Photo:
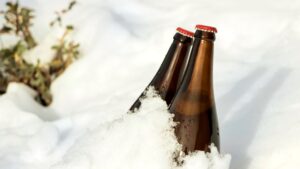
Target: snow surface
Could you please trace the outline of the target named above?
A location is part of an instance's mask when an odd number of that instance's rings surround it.
[[[10,84],[7,94],[0,96],[0,169],[70,169],[152,168],[181,168],[198,169],[212,168],[227,169],[231,158],[230,169],[275,169],[279,168],[298,169],[300,165],[299,157],[300,125],[300,77],[300,51],[298,43],[300,42],[300,1],[294,0],[281,1],[261,0],[243,1],[227,0],[222,1],[194,0],[187,1],[181,0],[153,0],[80,0],[78,4],[66,19],[66,23],[73,23],[77,29],[73,37],[81,43],[82,51],[82,58],[73,64],[53,85],[54,103],[45,109],[33,101],[34,92],[25,86],[18,84]],[[218,32],[215,44],[214,73],[215,94],[221,133],[221,156],[213,148],[211,155],[200,152],[182,157],[185,162],[183,166],[176,166],[172,160],[173,154],[180,148],[173,134],[171,116],[167,113],[165,104],[150,91],[151,97],[143,102],[142,110],[138,114],[126,115],[128,109],[152,78],[160,65],[171,42],[176,27],[181,26],[191,29],[198,23],[217,26]],[[53,11],[61,8],[68,1],[54,0],[49,1],[35,0],[21,0],[20,2],[36,9],[37,23],[33,29],[41,45],[27,56],[30,61],[39,58],[44,62],[49,61],[51,53],[47,48],[60,34],[62,30],[49,31],[47,22],[54,18]],[[0,0],[0,8],[3,8],[4,0]],[[3,40],[8,43],[12,40]]]

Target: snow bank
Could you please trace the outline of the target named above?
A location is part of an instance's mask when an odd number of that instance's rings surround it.
[[[155,168],[159,169],[172,168],[195,169],[193,168],[210,169],[229,169],[230,155],[221,156],[213,146],[211,154],[205,154],[202,152],[197,152],[182,157],[183,162],[183,166],[178,166],[174,159],[175,154],[179,154],[180,147],[174,134],[174,128],[175,124],[172,119],[173,116],[168,112],[166,103],[156,94],[152,87],[147,93],[147,97],[142,102],[140,110],[133,114],[126,114],[119,118],[108,122],[104,122],[95,127],[91,127],[93,124],[82,126],[83,118],[72,117],[50,122],[44,122],[32,113],[24,111],[24,108],[17,109],[13,102],[18,99],[33,108],[35,104],[33,98],[33,92],[25,86],[18,84],[11,84],[6,95],[0,98],[0,105],[5,111],[1,115],[1,129],[0,155],[1,159],[0,168],[26,168],[77,169],[91,169],[102,168],[106,169],[123,168],[133,169],[144,168]],[[89,115],[95,118],[93,114]]]

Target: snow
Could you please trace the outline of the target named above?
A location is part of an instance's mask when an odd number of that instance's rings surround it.
[[[135,169],[144,168],[176,168],[191,169],[195,166],[202,168],[208,168],[215,169],[228,168],[230,160],[230,155],[219,155],[215,147],[212,147],[212,154],[206,154],[200,151],[189,155],[182,155],[183,166],[178,166],[174,159],[176,154],[180,154],[180,146],[176,140],[174,133],[174,128],[175,124],[172,119],[174,117],[168,112],[168,108],[166,104],[156,93],[152,87],[147,93],[147,98],[143,100],[139,111],[132,114],[124,114],[116,119],[100,123],[96,126],[91,117],[98,117],[86,111],[84,115],[76,115],[63,118],[49,122],[42,120],[35,115],[25,111],[16,108],[11,112],[0,114],[3,121],[1,128],[0,161],[0,168],[40,168],[63,169],[72,168],[85,169],[108,168],[106,169],[121,168]],[[7,94],[0,99],[0,106],[5,109],[11,109],[15,106],[12,102],[21,97],[26,102],[30,105],[34,105],[32,97],[33,91],[25,86],[17,84],[10,84]],[[16,116],[10,116],[13,112]]]
[[[54,82],[51,89],[54,96],[54,102],[50,107],[44,108],[35,103],[33,91],[25,86],[13,83],[9,86],[8,92],[0,97],[0,169],[46,169],[75,168],[86,169],[101,168],[105,169],[122,168],[204,168],[233,169],[272,169],[281,168],[298,169],[300,165],[298,158],[300,133],[300,89],[299,51],[300,31],[300,1],[293,0],[283,1],[258,0],[244,1],[226,0],[222,1],[194,0],[189,1],[177,0],[172,1],[128,0],[117,1],[113,0],[80,0],[78,4],[66,18],[65,22],[75,24],[74,38],[81,43],[82,57],[68,68],[66,72]],[[179,148],[172,131],[171,115],[167,113],[165,104],[151,92],[149,98],[144,100],[141,111],[135,114],[126,114],[127,110],[147,85],[157,71],[170,44],[176,27],[181,26],[192,30],[197,22],[218,27],[217,38],[215,42],[214,75],[214,87],[221,134],[221,155],[212,148],[212,154],[198,152],[182,157],[185,162],[182,166],[177,166],[172,159],[173,155]],[[53,11],[61,8],[67,1],[54,0],[47,2],[41,0],[19,1],[34,8],[37,13],[36,24],[33,29],[41,45],[26,57],[32,61],[39,58],[44,62],[49,62],[51,51],[45,49],[60,35],[61,30],[50,31],[47,27],[48,21],[54,18]],[[10,39],[1,40],[10,43]],[[4,1],[0,1],[1,9]]]

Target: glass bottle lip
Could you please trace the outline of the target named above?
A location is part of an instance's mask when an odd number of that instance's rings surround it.
[[[191,43],[193,39],[193,37],[189,37],[178,32],[177,31],[173,38],[175,40],[180,42],[181,43]]]
[[[200,39],[214,41],[215,39],[215,33],[213,32],[204,31],[200,30],[196,30],[195,34],[194,35],[194,39]]]

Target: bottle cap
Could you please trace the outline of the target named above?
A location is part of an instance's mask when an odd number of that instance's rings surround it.
[[[194,33],[180,27],[177,27],[176,31],[181,34],[188,37],[192,38],[194,35]]]
[[[196,29],[199,30],[209,32],[217,33],[217,29],[215,27],[203,25],[196,25]]]

